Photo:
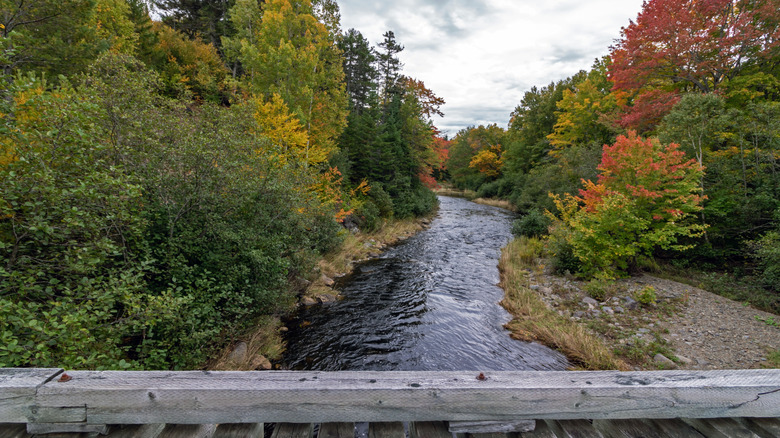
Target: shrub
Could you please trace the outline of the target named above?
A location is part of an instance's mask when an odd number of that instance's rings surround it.
[[[613,146],[605,145],[601,163],[598,168],[601,172],[597,184],[590,181],[583,181],[585,188],[580,191],[580,197],[551,195],[560,214],[560,218],[549,215],[559,229],[568,229],[551,236],[554,240],[563,238],[571,245],[574,255],[580,260],[583,273],[588,276],[602,271],[611,276],[624,275],[630,266],[635,265],[637,256],[650,254],[656,249],[684,250],[692,246],[677,243],[679,238],[696,237],[702,234],[706,226],[693,223],[694,213],[702,209],[699,183],[703,170],[692,160],[687,160],[676,144],[664,146],[654,140],[644,140],[631,131],[627,137],[621,135]]]
[[[760,278],[765,287],[780,291],[780,232],[776,231],[772,231],[765,234],[754,246],[754,256],[757,260],[759,265]]]
[[[514,221],[512,227],[512,233],[516,236],[539,237],[547,234],[550,223],[550,221],[539,209],[533,209],[521,218]]]
[[[585,292],[591,297],[599,301],[604,301],[614,293],[615,289],[615,283],[609,280],[610,279],[596,277],[590,280],[584,287]]]
[[[635,293],[635,297],[638,302],[644,305],[652,305],[656,304],[657,295],[654,287],[648,285],[644,287],[640,290]]]

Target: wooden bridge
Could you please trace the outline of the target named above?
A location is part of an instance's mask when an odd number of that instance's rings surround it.
[[[263,437],[264,424],[274,423],[273,438],[352,438],[359,435],[374,438],[423,438],[572,437],[780,437],[780,370],[616,372],[378,372],[179,372],[65,371],[61,369],[8,369],[0,369],[0,438],[40,436],[63,438],[105,435],[114,438],[193,437]]]

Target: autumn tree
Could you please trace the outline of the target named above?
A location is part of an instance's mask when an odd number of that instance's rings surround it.
[[[611,50],[610,79],[615,83],[615,89],[627,91],[636,97],[634,108],[627,110],[628,118],[624,120],[624,126],[636,127],[649,118],[655,118],[654,123],[646,124],[645,129],[651,129],[677,101],[674,97],[677,92],[695,90],[705,93],[713,92],[725,81],[732,79],[747,66],[763,63],[776,52],[780,44],[780,3],[776,0],[651,0],[646,2],[636,21],[622,29],[622,37]]]
[[[552,133],[546,136],[552,147],[551,153],[555,153],[567,147],[594,142],[601,144],[607,143],[614,139],[616,126],[614,122],[615,114],[622,103],[621,92],[612,90],[612,84],[607,78],[606,71],[609,60],[598,61],[584,80],[578,83],[571,89],[564,89],[561,100],[557,102],[557,119]]]
[[[598,182],[586,181],[578,196],[553,196],[560,218],[550,215],[554,222],[553,240],[570,245],[574,255],[580,260],[582,272],[588,275],[598,274],[608,277],[625,274],[639,255],[651,255],[656,248],[680,250],[692,247],[687,243],[679,243],[679,239],[700,236],[705,226],[688,220],[701,209],[702,196],[698,183],[703,170],[695,160],[687,159],[676,144],[663,145],[655,139],[644,139],[629,131],[628,136],[619,136],[614,145],[604,145]]]
[[[263,4],[263,17],[259,27],[248,32],[256,42],[249,48],[250,41],[240,43],[244,47],[239,58],[246,72],[251,89],[255,94],[269,98],[275,94],[280,96],[294,116],[298,118],[308,135],[304,163],[315,164],[321,162],[336,149],[335,140],[343,129],[346,121],[346,95],[343,82],[344,75],[335,39],[326,26],[315,17],[312,5],[308,0],[292,2],[288,0],[271,0]]]

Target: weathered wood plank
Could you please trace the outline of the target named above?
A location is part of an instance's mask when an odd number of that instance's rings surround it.
[[[668,438],[668,435],[663,432],[660,428],[649,420],[637,419],[625,419],[621,420],[593,420],[593,427],[607,438],[631,438],[635,437],[650,438]]]
[[[780,417],[780,370],[744,370],[734,371],[582,372],[490,372],[484,381],[469,372],[299,372],[282,371],[260,372],[68,372],[73,378],[67,382],[50,382],[39,388],[36,403],[44,407],[87,405],[87,423],[108,424],[178,423],[319,422],[366,421],[377,422],[408,421],[511,421],[527,419],[581,419],[674,418],[682,416],[694,418],[732,417]]]
[[[763,438],[775,438],[780,437],[780,419],[776,418],[768,419],[770,418],[743,418],[742,421],[746,426],[750,430]]]
[[[702,419],[692,419],[686,418],[682,420],[689,424],[695,429],[708,438],[760,438],[760,436],[754,433],[734,419],[730,418]]]
[[[452,438],[452,434],[448,429],[448,424],[445,422],[414,422],[409,425],[410,438]]]
[[[355,423],[323,423],[320,427],[318,438],[354,438],[355,434]]]
[[[405,431],[403,423],[397,422],[377,422],[369,424],[369,429],[368,438],[405,438]]]
[[[680,419],[660,419],[658,420],[649,420],[659,427],[668,438],[704,438],[704,436],[689,425]]]
[[[166,425],[164,424],[150,424],[146,425],[114,425],[109,428],[109,438],[157,438],[160,436]]]
[[[97,425],[82,423],[27,423],[27,432],[34,435],[39,434],[70,433],[96,433],[104,435],[108,432],[108,425]]]
[[[263,438],[264,428],[264,423],[249,423],[247,424],[219,424],[212,438]]]
[[[23,423],[28,422],[29,408],[33,403],[38,388],[62,372],[62,369],[39,369],[17,368],[0,368],[0,423]]]
[[[213,435],[216,429],[216,424],[167,424],[158,437],[159,438],[212,438]]]
[[[603,436],[600,432],[596,430],[590,422],[586,420],[564,420],[560,421],[550,420],[546,420],[548,425],[558,438],[603,438]]]
[[[304,424],[286,423],[280,423],[276,425],[273,433],[272,438],[311,438],[313,435],[313,424],[308,423]]]
[[[496,432],[492,433],[478,433],[470,434],[472,433],[460,434],[456,434],[457,437],[466,436],[464,437],[471,438],[507,438],[507,434]]]
[[[85,405],[79,406],[40,406],[35,404],[30,407],[28,417],[28,422],[39,423],[81,423],[86,421],[87,415],[87,410]]]
[[[549,427],[545,421],[537,421],[534,431],[530,432],[525,432],[518,434],[520,438],[557,438],[553,431]]]
[[[499,433],[528,432],[533,431],[536,425],[536,420],[524,420],[513,422],[490,421],[470,422],[449,422],[448,428],[451,433],[470,433],[474,434],[481,433]]]
[[[25,424],[4,424],[0,423],[0,437],[7,438],[30,438],[31,436],[27,433]]]

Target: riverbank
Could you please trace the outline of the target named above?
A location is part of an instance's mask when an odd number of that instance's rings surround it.
[[[298,306],[308,306],[330,302],[340,299],[337,291],[333,289],[335,280],[351,273],[355,265],[380,255],[385,249],[402,241],[429,227],[438,211],[433,211],[429,215],[419,218],[398,220],[394,219],[385,220],[377,230],[370,232],[348,232],[339,248],[333,252],[325,255],[318,261],[310,280],[300,279],[289,287],[299,291],[298,298],[289,311],[291,312]],[[254,323],[254,329],[242,336],[241,340],[227,348],[206,367],[210,370],[232,370],[239,371],[272,369],[272,362],[280,359],[284,350],[283,334],[286,330],[279,316],[266,316]]]
[[[552,276],[541,253],[541,246],[532,239],[516,239],[505,249],[510,269],[522,272],[517,280],[523,293],[536,302],[536,312],[546,314],[558,331],[581,329],[587,331],[594,341],[579,345],[582,351],[607,349],[617,358],[637,370],[670,369],[721,369],[780,368],[780,317],[761,311],[692,286],[647,275],[620,280],[595,291],[588,283],[573,278]],[[524,322],[521,315],[507,326],[517,338],[532,338],[527,332],[534,322]],[[554,332],[551,340],[540,340],[554,346],[563,335]],[[513,292],[507,291],[507,300],[512,300]],[[562,349],[566,355],[573,354]]]
[[[507,200],[478,197],[478,193],[470,190],[461,190],[450,187],[443,187],[433,191],[438,195],[443,196],[448,196],[464,198],[476,203],[496,207],[505,209],[513,212],[517,211],[516,207]]]

